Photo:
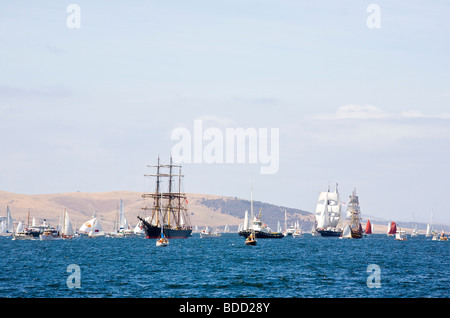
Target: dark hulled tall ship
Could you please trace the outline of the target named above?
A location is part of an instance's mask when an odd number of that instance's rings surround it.
[[[169,239],[174,238],[186,238],[191,235],[192,229],[187,208],[187,201],[186,194],[181,192],[181,181],[183,176],[181,173],[181,166],[172,164],[172,157],[169,165],[162,165],[158,156],[158,164],[154,166],[148,166],[156,168],[156,174],[144,175],[147,177],[156,177],[156,189],[154,193],[144,193],[142,196],[145,200],[147,204],[143,209],[148,216],[144,217],[137,216],[142,223],[142,227],[145,232],[147,238],[159,238],[161,235],[161,226],[163,229],[164,236]],[[162,180],[167,178],[168,193],[161,191]],[[178,174],[173,173],[173,168],[178,168]],[[174,191],[176,186],[178,191]]]

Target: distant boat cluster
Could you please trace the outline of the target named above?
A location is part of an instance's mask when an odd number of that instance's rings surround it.
[[[55,227],[50,225],[45,218],[39,225],[34,217],[32,219],[29,211],[26,222],[19,221],[14,231],[13,223],[9,206],[7,206],[7,212],[6,221],[1,221],[0,235],[5,236],[11,236],[13,240],[39,240],[44,241],[51,240],[72,239],[78,237],[125,237],[145,234],[140,221],[132,231],[129,226],[123,208],[123,200],[120,198],[120,208],[118,218],[119,221],[114,223],[114,228],[112,232],[105,233],[98,218],[94,216],[93,218],[83,223],[79,230],[74,230],[66,208],[61,216],[59,224]]]
[[[59,225],[55,227],[50,226],[45,218],[41,224],[37,224],[36,219],[31,217],[29,211],[26,223],[19,221],[15,230],[9,206],[7,206],[6,218],[0,223],[0,236],[11,236],[13,240],[38,240],[42,241],[72,239],[78,237],[120,237],[143,236],[149,239],[157,239],[156,246],[168,246],[170,238],[187,238],[192,235],[193,229],[189,217],[186,194],[181,192],[182,182],[181,166],[172,164],[172,158],[169,165],[161,165],[158,157],[158,165],[148,167],[156,167],[156,174],[144,175],[156,178],[156,189],[154,193],[145,193],[141,197],[152,200],[142,210],[149,211],[147,216],[138,216],[138,224],[132,230],[124,213],[123,199],[120,199],[120,206],[113,231],[105,234],[99,219],[95,216],[83,223],[79,229],[74,231],[67,209],[61,214]],[[349,198],[345,215],[342,211],[343,202],[340,200],[337,183],[334,191],[320,192],[314,215],[316,220],[308,234],[325,237],[338,237],[342,239],[360,239],[365,236],[373,234],[373,225],[368,219],[364,230],[361,223],[361,212],[355,188]],[[288,227],[287,214],[285,209],[284,231],[279,221],[275,232],[262,221],[262,207],[256,216],[253,207],[253,190],[251,186],[250,196],[251,208],[249,213],[245,210],[243,223],[239,225],[238,234],[246,238],[245,245],[256,245],[257,239],[278,239],[288,236],[296,238],[303,236],[303,231],[298,221]],[[394,222],[389,222],[386,234],[395,237],[395,240],[403,241],[407,239],[406,233]],[[219,238],[222,234],[217,230],[206,225],[202,232],[195,226],[195,232],[200,232],[200,238]],[[439,233],[432,230],[431,221],[425,235],[433,240],[447,241],[448,237],[443,231]],[[161,191],[163,178],[167,178],[168,193]],[[410,236],[416,238],[419,234],[416,226]],[[223,232],[230,232],[227,224]],[[178,173],[174,173],[174,168],[178,168]]]

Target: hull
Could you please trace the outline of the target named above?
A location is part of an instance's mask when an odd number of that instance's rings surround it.
[[[351,235],[353,239],[363,238],[361,237],[363,237],[362,233],[358,232],[354,232],[352,231]]]
[[[340,230],[329,230],[319,229],[316,231],[320,233],[322,237],[340,237],[342,233],[342,231]]]
[[[161,227],[155,226],[150,224],[142,218],[138,217],[138,219],[142,221],[142,227],[145,233],[146,238],[151,239],[157,239],[161,237]],[[188,238],[192,233],[192,229],[190,228],[173,229],[171,228],[164,228],[164,236],[169,239],[176,238]]]
[[[168,228],[164,229],[164,236],[169,239],[180,238],[188,238],[190,235],[191,237],[192,229],[166,229]],[[151,239],[155,239],[160,238],[161,234],[161,227],[151,226],[149,227],[144,227],[146,238]]]
[[[13,236],[13,240],[39,240],[40,238],[40,232],[36,231],[25,231],[27,232],[14,233]]]
[[[271,233],[259,231],[255,231],[255,234],[256,238],[282,238],[285,236],[281,233]],[[247,230],[248,231],[243,231],[239,232],[240,237],[241,236],[244,236],[246,239],[251,233],[251,231]]]
[[[40,238],[40,240],[43,241],[49,241],[58,240],[62,240],[62,237],[58,236],[42,235],[41,233]]]

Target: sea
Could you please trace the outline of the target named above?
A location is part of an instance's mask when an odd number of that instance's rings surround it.
[[[219,238],[201,238],[195,233],[187,239],[171,239],[168,247],[155,247],[156,240],[139,237],[117,238],[77,238],[69,240],[48,241],[16,240],[6,237],[0,237],[0,298],[229,298],[233,299],[254,298],[448,298],[450,294],[450,241],[434,241],[422,235],[402,242],[381,234],[369,235],[361,239],[350,239],[328,238],[306,234],[299,238],[287,237],[280,239],[259,239],[256,246],[244,246],[244,238],[235,233],[225,233]]]

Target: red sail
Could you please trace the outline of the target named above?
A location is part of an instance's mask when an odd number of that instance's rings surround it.
[[[367,234],[372,234],[372,232],[370,220],[368,220],[366,225],[365,232]]]
[[[391,223],[390,229],[388,233],[389,234],[396,234],[396,225],[394,221]]]

